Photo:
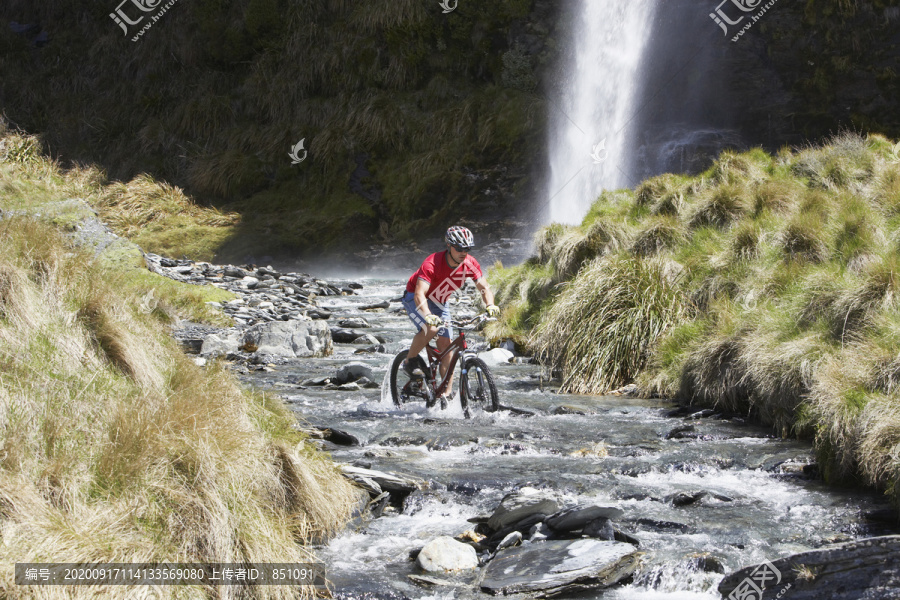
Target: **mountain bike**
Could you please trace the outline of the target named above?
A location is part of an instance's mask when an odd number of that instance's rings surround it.
[[[392,398],[397,408],[416,401],[424,401],[426,408],[432,408],[441,398],[441,409],[447,409],[445,396],[449,391],[450,377],[459,362],[460,366],[459,383],[460,401],[465,418],[471,418],[471,408],[480,406],[485,412],[494,412],[500,409],[499,398],[492,374],[483,360],[479,359],[466,343],[465,328],[473,329],[472,324],[479,324],[489,319],[479,316],[471,320],[462,322],[454,322],[460,333],[443,352],[439,352],[432,344],[426,345],[427,366],[420,356],[415,358],[425,377],[412,378],[403,370],[402,365],[407,356],[408,349],[403,350],[397,354],[393,360],[390,371],[390,389]],[[440,363],[447,354],[452,354],[445,376],[440,377]]]

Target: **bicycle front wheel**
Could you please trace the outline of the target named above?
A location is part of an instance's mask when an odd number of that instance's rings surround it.
[[[403,370],[402,365],[407,356],[407,350],[403,350],[395,356],[391,366],[390,375],[390,389],[393,402],[398,408],[408,403],[421,400],[425,402],[429,407],[431,395],[428,390],[427,384],[424,378],[413,379]],[[420,369],[425,370],[421,358],[417,358]]]
[[[493,412],[499,410],[500,406],[498,393],[491,372],[482,359],[472,357],[465,360],[464,365],[465,373],[460,376],[460,399],[464,414],[466,418],[471,418],[471,407],[478,407],[487,412]]]

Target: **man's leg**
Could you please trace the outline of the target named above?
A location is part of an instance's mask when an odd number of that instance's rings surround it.
[[[407,361],[411,357],[415,357],[419,355],[425,347],[438,332],[438,328],[436,327],[425,325],[418,332],[414,337],[411,343],[410,349],[407,356]],[[440,340],[445,338],[439,338],[438,346],[440,349]]]
[[[451,345],[451,338],[440,336],[437,340],[437,350],[443,352]],[[449,354],[443,358],[440,367],[441,379],[445,376],[449,367],[452,358]],[[451,371],[446,389],[448,396],[452,389],[453,377],[454,374]]]

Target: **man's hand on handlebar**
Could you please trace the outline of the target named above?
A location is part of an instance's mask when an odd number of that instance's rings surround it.
[[[435,327],[439,327],[443,324],[441,318],[433,314],[428,314],[424,319],[427,325]]]
[[[487,315],[491,318],[495,318],[499,317],[500,313],[500,308],[496,305],[492,304],[486,307]]]

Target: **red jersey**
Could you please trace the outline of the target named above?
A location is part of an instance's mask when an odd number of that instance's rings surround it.
[[[410,278],[406,287],[406,292],[414,292],[418,280],[420,279],[431,284],[427,297],[436,302],[443,305],[454,291],[458,290],[465,285],[467,279],[477,281],[483,277],[482,269],[473,256],[467,255],[463,262],[454,269],[449,266],[446,256],[447,250],[429,255],[419,268]]]

